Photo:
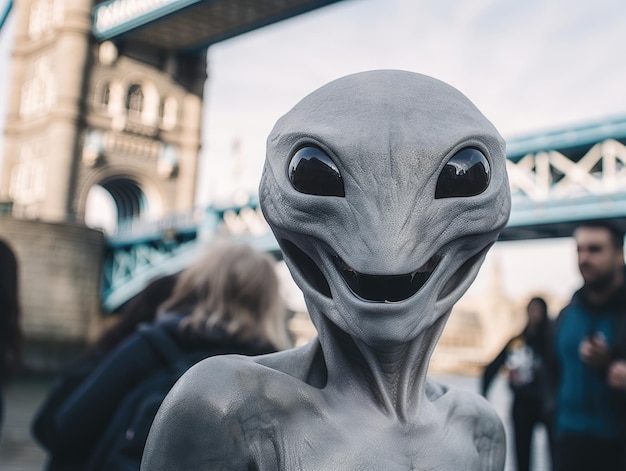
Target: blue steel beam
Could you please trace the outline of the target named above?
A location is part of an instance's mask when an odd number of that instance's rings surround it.
[[[206,0],[110,0],[95,6],[93,15],[94,19],[93,33],[97,40],[110,39],[159,20],[162,20],[193,5],[200,3]]]
[[[568,237],[572,234],[574,228],[583,221],[609,220],[626,232],[626,192],[608,195],[592,195],[576,198],[554,201],[533,202],[525,198],[513,198],[511,215],[508,223],[501,234],[499,240],[504,241],[525,240]]]
[[[535,225],[555,224],[573,221],[577,222],[600,219],[612,219],[626,216],[626,192],[607,195],[590,195],[582,197],[555,201],[549,200],[535,203],[526,199],[513,198],[511,216],[507,227],[517,227]]]
[[[120,237],[111,237],[107,239],[102,282],[102,306],[106,312],[114,312],[133,296],[143,289],[152,279],[181,271],[193,263],[204,249],[209,241],[218,234],[227,213],[240,214],[248,210],[257,210],[259,202],[252,198],[246,205],[219,208],[209,207],[205,209],[202,220],[198,221],[192,230],[187,224],[180,231],[177,226],[165,224],[151,233],[142,233],[134,238],[127,235]],[[268,229],[267,233],[258,235],[244,233],[230,235],[229,239],[235,242],[247,243],[258,250],[272,254],[276,259],[281,259],[282,255],[273,234]]]
[[[342,0],[266,0],[262,2],[255,0],[110,0],[96,6],[93,11],[93,33],[96,39],[101,41],[125,38],[170,50],[190,53],[204,50],[212,44],[337,2]]]
[[[0,33],[11,11],[13,6],[13,2],[12,0],[8,0],[5,5],[4,9],[0,15]]]
[[[541,151],[569,149],[591,145],[609,138],[619,140],[626,139],[626,115],[603,120],[595,123],[591,123],[525,136],[507,139],[507,158],[512,161],[517,161],[529,153],[536,153]]]
[[[569,236],[576,225],[583,221],[609,220],[626,230],[626,186],[624,180],[626,161],[626,116],[608,118],[597,122],[573,126],[513,139],[507,139],[507,158],[515,165],[522,164],[522,159],[528,159],[521,169],[525,183],[520,187],[520,180],[516,182],[512,203],[512,212],[509,222],[501,235],[501,240],[520,240]],[[562,180],[571,186],[565,191]],[[513,176],[511,167],[509,174],[511,181]],[[525,194],[527,186],[532,194]]]

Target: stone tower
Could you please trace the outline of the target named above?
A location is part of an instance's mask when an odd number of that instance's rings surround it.
[[[6,132],[0,201],[11,201],[13,217],[54,222],[84,222],[89,194],[96,185],[107,191],[116,204],[118,221],[135,216],[161,218],[172,212],[189,210],[194,204],[196,174],[201,135],[202,91],[206,76],[206,51],[202,50],[192,54],[178,53],[132,41],[96,43],[91,33],[93,0],[22,0],[16,2],[17,24]]]
[[[20,297],[23,331],[28,340],[24,361],[25,367],[43,370],[55,369],[102,331],[103,322],[100,287],[105,239],[101,232],[84,225],[90,193],[96,188],[108,192],[117,210],[117,222],[132,217],[161,218],[172,212],[189,211],[194,205],[196,172],[201,136],[202,91],[206,76],[206,49],[200,49],[194,54],[168,51],[136,41],[97,42],[92,34],[94,0],[18,0],[14,5],[16,27],[0,186],[0,234],[16,251],[20,268]]]

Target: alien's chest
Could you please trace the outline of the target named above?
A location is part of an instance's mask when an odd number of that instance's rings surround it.
[[[344,469],[369,470],[437,470],[480,469],[466,466],[476,457],[474,448],[466,431],[459,430],[451,434],[457,438],[451,440],[449,426],[399,424],[381,415],[329,409],[320,414],[318,408],[305,408],[299,411],[283,414],[279,411],[260,415],[243,424],[247,447],[253,469],[266,470],[331,470]]]

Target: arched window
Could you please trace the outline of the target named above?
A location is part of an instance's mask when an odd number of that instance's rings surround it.
[[[165,100],[161,100],[159,106],[159,117],[162,121],[165,113]]]
[[[108,107],[108,106],[110,102],[110,84],[106,83],[102,89],[101,94],[100,100],[100,104],[104,107]]]
[[[140,85],[135,84],[130,87],[127,94],[126,105],[128,112],[128,116],[132,118],[140,119],[143,111],[144,105],[144,94],[142,90]]]
[[[176,99],[173,97],[167,97],[161,102],[160,115],[161,125],[164,129],[169,130],[173,129],[176,125],[178,109],[178,105]]]
[[[49,57],[37,60],[30,75],[30,78],[23,83],[21,92],[20,115],[26,118],[30,118],[39,116],[52,108],[56,101],[56,83],[49,64]]]
[[[50,29],[62,24],[64,17],[64,5],[62,0],[36,0],[31,4],[28,29],[29,35],[33,38],[37,38]]]
[[[109,82],[105,82],[102,86],[97,87],[94,93],[94,107],[104,112],[108,111],[111,100],[111,85]]]
[[[39,214],[38,204],[44,199],[46,189],[47,175],[45,161],[40,157],[46,154],[46,140],[38,139],[40,140],[30,140],[21,147],[19,155],[19,160],[12,169],[9,187],[9,195],[15,204],[14,208],[15,214],[28,218],[36,218]]]

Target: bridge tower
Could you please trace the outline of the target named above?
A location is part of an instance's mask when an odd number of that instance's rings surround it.
[[[109,317],[101,314],[115,310],[127,298],[117,297],[118,304],[103,303],[102,295],[107,291],[108,253],[121,262],[115,273],[125,274],[129,267],[123,264],[133,257],[116,254],[121,242],[85,225],[93,194],[108,192],[117,211],[117,223],[137,217],[157,220],[174,213],[189,214],[195,203],[196,170],[201,139],[202,94],[206,76],[206,50],[212,44],[319,8],[341,0],[11,0],[0,18],[0,29],[10,11],[16,21],[11,77],[0,182],[0,236],[14,248],[20,265],[22,324],[28,342],[23,364],[32,369],[54,370],[101,332]],[[150,256],[154,240],[133,233],[126,236],[139,260],[155,262]],[[172,241],[159,230],[158,240],[170,248]]]
[[[21,0],[15,4],[17,20],[13,59],[11,89],[8,109],[0,201],[11,201],[13,216],[23,219],[35,219],[51,222],[84,222],[90,192],[98,186],[107,191],[116,205],[118,221],[139,216],[158,218],[171,212],[189,210],[194,204],[196,174],[201,135],[202,92],[206,76],[206,47],[187,54],[136,41],[97,42],[92,35],[94,0]]]

